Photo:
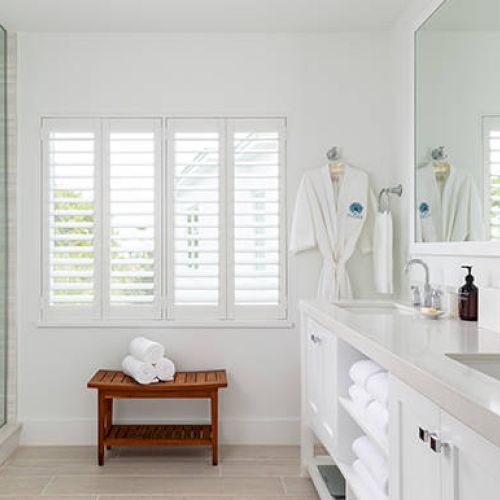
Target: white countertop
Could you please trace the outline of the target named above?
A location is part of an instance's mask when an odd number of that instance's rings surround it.
[[[300,307],[303,312],[333,332],[340,338],[380,364],[396,377],[433,401],[440,407],[500,447],[500,381],[492,378],[447,357],[445,353],[476,354],[500,354],[500,334],[478,328],[476,323],[452,319],[430,320],[423,319],[412,313],[402,314],[395,312],[356,313],[318,299],[300,302]]]

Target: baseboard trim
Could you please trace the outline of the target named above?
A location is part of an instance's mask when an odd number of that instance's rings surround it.
[[[225,444],[257,444],[296,445],[300,440],[300,422],[299,418],[253,419],[228,419],[220,419],[220,443]],[[27,419],[22,422],[23,426],[19,444],[25,446],[62,445],[94,445],[96,441],[96,421],[92,419],[52,420],[33,420]],[[152,422],[146,421],[119,420],[124,424],[131,423],[146,424]],[[187,423],[196,423],[200,421],[181,420]],[[164,421],[166,424],[175,422]]]
[[[19,445],[20,440],[21,424],[16,422],[12,423],[8,423],[0,429],[0,465],[7,460],[12,453],[16,450]]]

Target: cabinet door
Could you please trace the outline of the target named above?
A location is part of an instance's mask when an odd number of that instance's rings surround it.
[[[440,457],[430,449],[429,443],[421,440],[420,430],[430,432],[438,433],[440,424],[440,409],[427,399],[396,379],[391,376],[390,383],[390,422],[389,431],[390,453],[390,500],[440,500],[441,494],[441,484]]]
[[[321,386],[320,421],[325,438],[329,441],[325,445],[333,443],[336,430],[337,402],[338,397],[337,390],[337,371],[338,367],[337,362],[337,337],[328,331],[324,331],[321,342]]]
[[[439,454],[441,458],[443,481],[443,500],[498,500],[500,496],[500,449],[466,426],[442,410],[441,415],[441,432],[440,437],[442,446]]]
[[[323,366],[323,357],[322,352],[324,340],[324,335],[321,328],[315,323],[311,321],[308,326],[306,337],[307,352],[306,361],[306,397],[308,413],[312,423],[319,423],[320,415],[320,411],[323,390],[322,386],[323,380],[322,376]]]

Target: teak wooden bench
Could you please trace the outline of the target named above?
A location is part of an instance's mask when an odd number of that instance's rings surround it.
[[[105,447],[109,449],[114,446],[171,445],[212,445],[212,465],[218,465],[218,389],[227,387],[227,375],[225,370],[177,372],[173,381],[161,382],[149,385],[140,385],[121,371],[111,370],[98,370],[88,383],[87,388],[94,388],[98,390],[98,462],[101,467],[104,463]],[[119,425],[113,424],[113,398],[132,399],[157,398],[209,398],[211,403],[211,421],[209,425]]]

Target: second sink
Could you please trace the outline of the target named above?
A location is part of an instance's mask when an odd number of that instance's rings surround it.
[[[460,354],[448,353],[446,356],[468,367],[481,372],[490,377],[500,380],[500,353],[470,354]]]

